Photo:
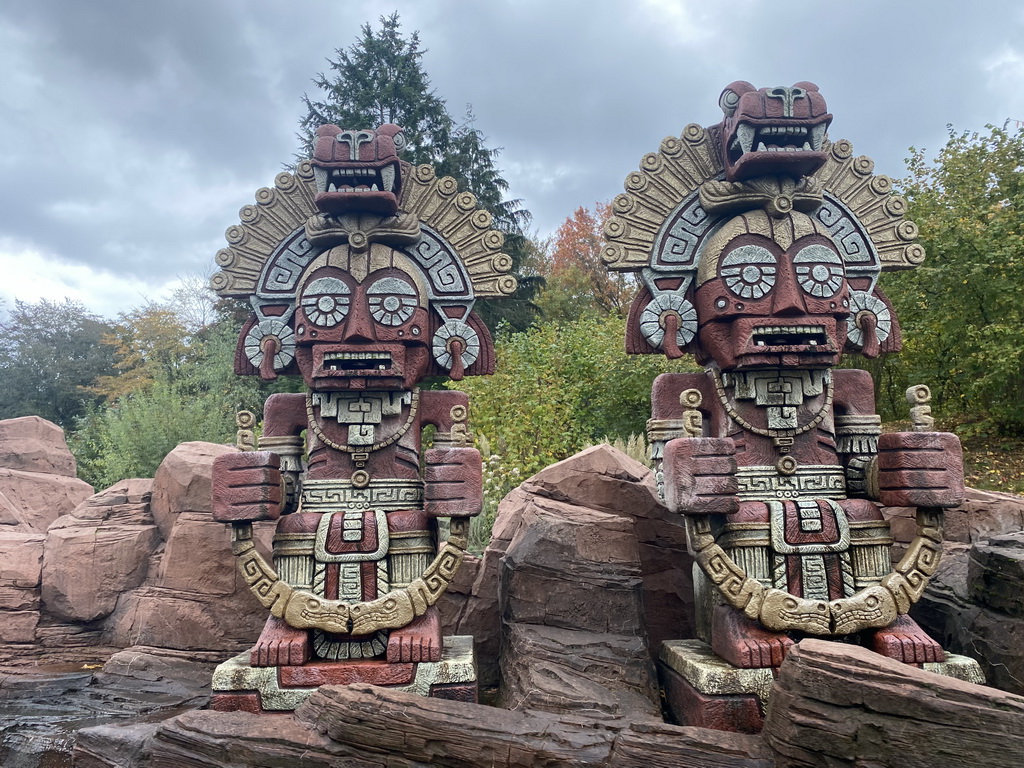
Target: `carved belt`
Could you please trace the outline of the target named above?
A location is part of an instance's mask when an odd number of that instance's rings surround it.
[[[395,511],[397,510],[422,509],[424,496],[422,480],[409,480],[387,479],[370,480],[366,487],[355,487],[350,481],[329,479],[325,480],[308,480],[303,481],[300,511],[320,513],[367,510]]]
[[[775,466],[757,466],[739,467],[736,474],[738,485],[738,498],[743,501],[772,501],[812,497],[818,499],[846,499],[847,493],[844,471],[842,467],[833,465],[798,465],[792,474],[781,474]]]

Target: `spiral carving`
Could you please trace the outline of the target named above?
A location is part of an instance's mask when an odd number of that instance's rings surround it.
[[[472,211],[476,206],[476,198],[471,192],[463,192],[456,197],[456,206],[463,211]]]
[[[620,193],[613,199],[612,208],[614,213],[622,215],[628,214],[636,208],[636,198],[631,195]]]
[[[684,129],[680,137],[692,144],[697,144],[703,142],[706,137],[706,131],[701,125],[694,123],[689,123]]]

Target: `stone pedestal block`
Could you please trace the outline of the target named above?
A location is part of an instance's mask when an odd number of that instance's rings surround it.
[[[445,637],[442,657],[439,662],[406,663],[390,664],[381,660],[335,662],[315,661],[292,667],[254,667],[249,663],[250,652],[246,651],[218,666],[214,673],[212,708],[219,711],[288,712],[295,710],[321,685],[344,685],[366,683],[428,697],[476,702],[477,679],[472,637],[468,636]]]

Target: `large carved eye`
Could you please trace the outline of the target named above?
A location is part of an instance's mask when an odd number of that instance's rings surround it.
[[[411,318],[418,305],[417,294],[415,288],[403,279],[396,277],[385,277],[377,280],[371,285],[367,292],[368,302],[371,315],[379,323],[386,326],[397,326],[403,324]]]
[[[817,298],[827,298],[835,295],[842,286],[844,278],[843,264],[839,256],[833,250],[822,244],[813,244],[803,248],[794,256],[793,261],[798,283],[805,292]]]
[[[300,304],[310,322],[320,327],[333,327],[342,321],[348,312],[350,303],[350,289],[345,282],[337,278],[327,277],[314,280],[306,288]]]
[[[734,249],[722,259],[720,273],[727,286],[736,296],[746,299],[760,299],[770,291],[776,282],[776,256],[761,246],[747,244]]]

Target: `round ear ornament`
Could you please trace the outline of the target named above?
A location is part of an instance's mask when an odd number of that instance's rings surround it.
[[[452,379],[456,381],[463,379],[465,370],[477,360],[480,352],[480,340],[477,332],[464,321],[449,319],[444,322],[435,333],[432,340],[432,353],[439,366],[449,371]]]
[[[861,291],[852,291],[850,295],[850,316],[847,322],[848,343],[869,358],[879,355],[881,343],[889,337],[892,326],[892,318],[890,310],[886,303],[874,295]]]
[[[640,317],[640,329],[644,337],[654,348],[663,350],[669,358],[679,358],[682,354],[682,349],[695,337],[697,330],[697,313],[691,302],[675,293],[664,293],[654,297],[643,310]]]
[[[295,345],[294,334],[290,326],[284,321],[274,318],[265,318],[251,328],[245,338],[244,351],[250,363],[260,371],[261,379],[272,380],[277,377],[276,371],[286,369],[294,361]]]

